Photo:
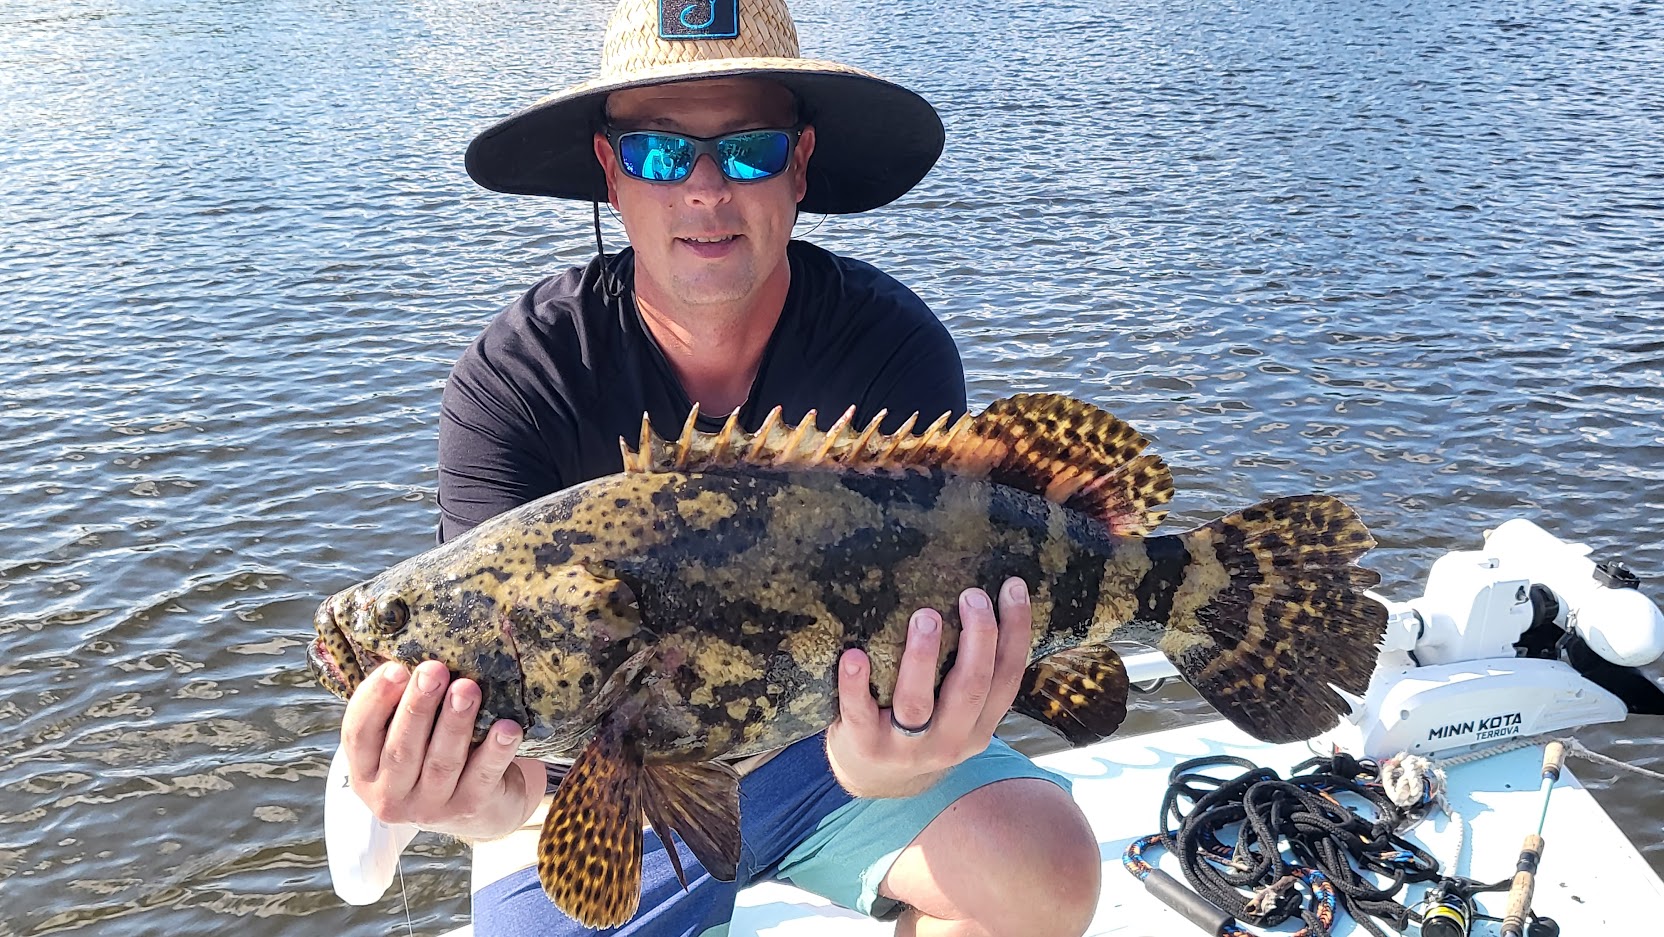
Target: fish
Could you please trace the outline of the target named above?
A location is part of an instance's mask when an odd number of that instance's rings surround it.
[[[639,906],[643,819],[659,832],[684,888],[687,882],[672,834],[719,880],[734,880],[740,853],[737,759],[781,748],[825,729],[838,717],[837,663],[844,650],[860,647],[870,658],[870,688],[881,706],[889,705],[912,611],[926,607],[944,610],[937,681],[954,665],[958,637],[957,594],[971,584],[993,591],[1013,575],[1029,584],[1034,639],[1015,708],[1080,747],[1110,736],[1126,717],[1128,678],[1116,646],[1134,642],[1161,650],[1202,697],[1233,723],[1263,741],[1285,742],[1317,736],[1350,710],[1339,690],[1362,695],[1378,656],[1387,610],[1366,592],[1380,577],[1357,562],[1376,543],[1355,510],[1333,496],[1310,494],[1269,499],[1183,532],[1156,535],[1173,494],[1172,473],[1139,431],[1091,403],[1059,394],[1019,394],[915,432],[917,413],[891,434],[879,432],[884,412],[857,429],[852,408],[822,432],[812,410],[793,426],[775,409],[755,432],[743,431],[732,414],[718,432],[696,430],[697,407],[675,439],[661,439],[644,415],[639,441],[620,440],[624,470],[538,498],[322,601],[307,655],[321,685],[345,699],[380,663],[437,660],[482,688],[475,742],[499,719],[513,719],[527,730],[519,754],[570,766],[553,796],[538,845],[538,878],[551,901],[572,919],[595,929],[624,924]]]

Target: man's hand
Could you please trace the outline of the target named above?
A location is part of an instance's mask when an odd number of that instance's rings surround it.
[[[827,729],[827,752],[834,774],[847,792],[860,797],[903,797],[924,791],[949,769],[983,750],[1020,689],[1032,637],[1032,619],[1025,583],[1015,577],[1005,582],[1000,594],[998,623],[987,595],[978,588],[960,594],[961,631],[955,663],[942,682],[940,696],[934,693],[935,670],[941,639],[941,617],[935,610],[921,609],[912,617],[893,695],[893,711],[880,709],[869,688],[870,661],[862,650],[844,651],[839,668],[840,718]],[[924,729],[910,736],[896,725]]]
[[[545,773],[541,761],[514,757],[523,731],[511,719],[494,723],[485,741],[470,754],[471,733],[482,695],[476,683],[463,679],[450,684],[448,668],[431,660],[416,667],[413,675],[398,663],[386,663],[369,676],[349,700],[343,720],[342,741],[353,790],[379,819],[389,823],[401,822],[471,840],[493,839],[514,831],[532,814],[543,794]]]

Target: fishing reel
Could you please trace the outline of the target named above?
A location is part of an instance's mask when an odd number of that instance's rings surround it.
[[[1440,880],[1428,890],[1411,915],[1419,918],[1422,937],[1467,937],[1472,934],[1474,922],[1481,920],[1500,922],[1500,918],[1480,913],[1474,900],[1476,894],[1507,889],[1509,882],[1491,885],[1460,877],[1447,877]],[[1532,912],[1527,925],[1525,937],[1559,937],[1560,927],[1553,919],[1539,916]]]
[[[1424,897],[1420,924],[1423,937],[1466,937],[1470,934],[1477,912],[1471,893],[1459,886],[1455,880],[1447,878],[1439,881]]]

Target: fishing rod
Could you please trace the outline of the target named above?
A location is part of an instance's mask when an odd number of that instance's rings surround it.
[[[1522,937],[1533,895],[1536,873],[1544,846],[1542,833],[1546,820],[1550,794],[1559,777],[1565,754],[1565,747],[1560,741],[1551,741],[1546,745],[1541,775],[1541,811],[1536,831],[1526,837],[1517,865],[1517,871],[1510,889],[1501,933],[1502,937]]]

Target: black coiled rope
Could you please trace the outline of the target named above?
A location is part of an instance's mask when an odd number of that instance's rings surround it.
[[[1306,922],[1305,934],[1328,937],[1336,903],[1376,937],[1387,936],[1371,918],[1377,918],[1402,932],[1413,913],[1395,897],[1407,883],[1438,880],[1438,865],[1432,856],[1395,832],[1417,817],[1393,803],[1378,781],[1375,764],[1341,753],[1300,763],[1288,779],[1239,757],[1217,756],[1186,761],[1173,768],[1160,814],[1162,832],[1130,846],[1123,864],[1142,879],[1152,868],[1140,858],[1143,850],[1158,843],[1176,855],[1192,890],[1239,920],[1270,928],[1297,916]],[[1220,765],[1244,769],[1236,777],[1224,780],[1200,772]],[[1372,819],[1354,809],[1356,798],[1375,813]],[[1383,875],[1387,884],[1377,886],[1364,873]]]

